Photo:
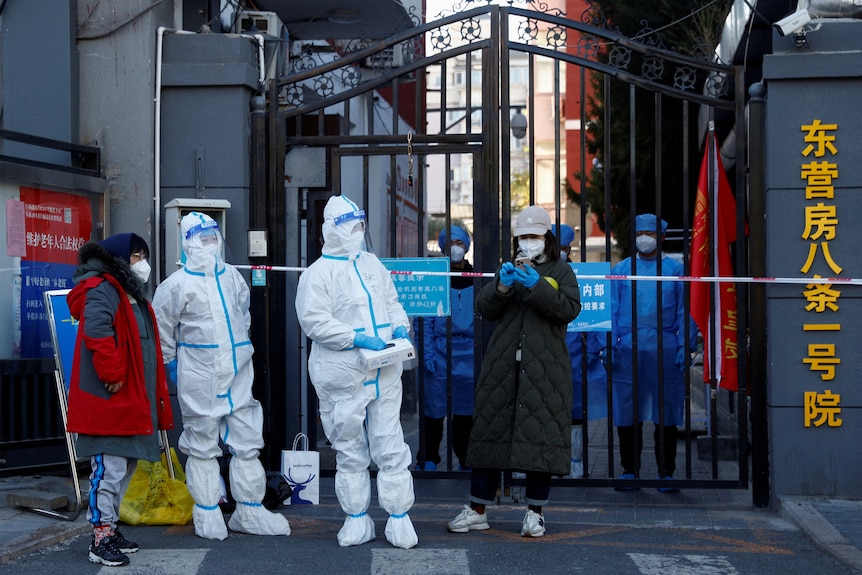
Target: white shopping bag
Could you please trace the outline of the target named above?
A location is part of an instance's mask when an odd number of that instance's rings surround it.
[[[302,433],[297,433],[293,443],[293,450],[282,450],[282,473],[290,485],[293,491],[291,497],[284,501],[285,505],[314,504],[319,504],[319,452],[308,450],[308,437]]]

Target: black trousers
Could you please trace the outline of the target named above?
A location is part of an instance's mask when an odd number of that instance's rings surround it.
[[[424,460],[433,462],[436,466],[441,463],[440,446],[444,432],[444,418],[432,418],[425,415],[425,438],[423,448]],[[472,415],[452,415],[452,449],[462,467],[466,467],[466,457],[469,438],[472,427]]]
[[[623,473],[639,476],[641,455],[643,444],[642,434],[643,430],[643,422],[637,424],[637,433],[634,426],[617,426],[617,432],[619,443],[620,456]],[[676,426],[660,426],[656,425],[654,433],[655,455],[659,476],[672,476],[675,470],[675,462],[679,431]],[[664,443],[660,442],[660,432],[663,428]]]
[[[494,504],[496,493],[501,475],[501,470],[473,468],[471,474],[471,483],[470,498],[472,502],[488,505]],[[551,481],[551,473],[528,471],[524,473],[526,477],[525,494],[525,500],[527,504],[540,506],[548,504]]]

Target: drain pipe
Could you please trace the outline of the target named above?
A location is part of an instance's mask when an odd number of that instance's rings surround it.
[[[190,31],[159,27],[157,33],[154,109],[154,225],[155,231],[154,235],[155,273],[156,282],[160,282],[161,275],[161,244],[160,240],[161,212],[160,154],[162,68],[163,42],[165,33],[186,34],[196,34]],[[258,43],[259,75],[260,90],[264,89],[266,80],[264,38],[260,33],[253,35],[239,35],[243,37],[253,39]]]
[[[246,35],[243,34],[242,37],[256,40],[258,44],[259,74],[259,89],[264,93],[266,80],[265,59],[264,38],[262,34]]]

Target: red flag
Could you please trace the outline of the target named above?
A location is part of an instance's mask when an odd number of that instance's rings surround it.
[[[720,276],[733,276],[730,243],[736,242],[736,204],[719,155],[716,135],[711,131],[702,162],[696,198],[691,256],[691,276],[696,277]],[[715,377],[718,387],[734,391],[738,390],[738,367],[737,363],[738,343],[736,287],[734,283],[692,282],[690,293],[690,310],[704,338],[704,381],[709,382]],[[710,315],[711,303],[714,308],[714,321]],[[716,261],[718,273],[712,273]],[[712,365],[716,366],[713,374]]]

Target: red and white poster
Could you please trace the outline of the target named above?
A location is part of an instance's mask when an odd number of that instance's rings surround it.
[[[21,285],[20,308],[21,325],[20,358],[52,357],[53,351],[43,300],[43,292],[58,289],[68,289],[72,287],[71,279],[77,264],[77,251],[83,244],[91,239],[92,227],[92,217],[89,199],[85,196],[26,187],[20,187],[20,199],[24,206],[24,219],[26,254],[21,260]]]

